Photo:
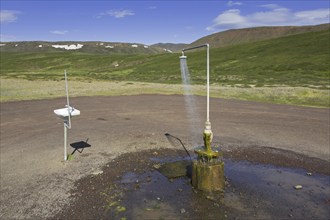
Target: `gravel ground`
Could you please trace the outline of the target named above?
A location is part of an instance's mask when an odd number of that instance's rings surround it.
[[[137,96],[99,97],[80,97],[71,99],[71,105],[80,110],[82,115],[72,119],[72,128],[69,132],[68,143],[74,143],[87,140],[91,146],[73,154],[74,160],[63,162],[63,122],[52,113],[54,109],[64,107],[65,102],[63,98],[48,100],[12,102],[1,103],[1,176],[0,219],[52,218],[58,214],[73,201],[74,197],[70,195],[77,181],[93,173],[98,171],[110,161],[122,154],[130,152],[136,152],[144,150],[174,148],[168,141],[164,134],[169,133],[180,138],[191,150],[191,136],[197,134],[191,134],[185,109],[183,96],[174,95],[170,96],[162,95],[141,95]],[[271,149],[280,149],[289,161],[300,161],[301,165],[293,162],[287,166],[303,167],[311,161],[316,164],[313,168],[317,172],[327,174],[325,170],[329,169],[329,129],[329,109],[322,109],[218,99],[211,99],[210,118],[214,135],[214,143],[220,145],[225,152],[244,152],[236,154],[238,158],[243,157],[253,160],[260,159],[255,152],[265,149],[263,160],[268,161],[274,160],[267,152]],[[197,112],[203,122],[206,103],[205,97],[196,97]],[[74,152],[74,148],[69,148],[68,153]],[[285,165],[284,160],[277,163]],[[197,130],[202,131],[202,124]]]

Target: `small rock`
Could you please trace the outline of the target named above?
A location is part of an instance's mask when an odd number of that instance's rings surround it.
[[[154,153],[153,151],[153,155],[157,155],[159,154],[155,151]]]
[[[180,188],[179,187],[178,191],[181,192],[184,190]]]
[[[157,200],[160,201],[161,200],[160,197],[157,197]]]
[[[101,170],[97,170],[93,172],[92,171],[92,175],[98,175],[103,173],[103,171]]]
[[[181,207],[180,212],[182,214],[186,213],[186,211],[183,207],[182,209]]]
[[[155,164],[154,163],[153,168],[158,169],[162,166],[159,164]]]
[[[308,176],[312,176],[312,174],[313,173],[309,172],[305,174]]]
[[[294,186],[295,189],[298,190],[304,188],[300,185],[298,185]]]

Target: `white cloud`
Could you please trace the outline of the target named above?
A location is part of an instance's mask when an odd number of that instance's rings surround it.
[[[220,31],[230,29],[244,28],[248,27],[267,26],[293,26],[310,25],[314,25],[324,23],[329,23],[329,8],[317,9],[316,10],[300,11],[294,12],[287,8],[281,7],[277,5],[273,4],[263,5],[261,7],[268,9],[264,11],[260,11],[245,15],[242,15],[240,10],[234,9],[227,10],[221,13],[213,20],[213,24],[205,29],[209,31]]]
[[[10,10],[1,10],[0,13],[0,22],[3,23],[9,23],[16,22],[17,18],[18,19],[17,15],[21,13],[20,11]]]
[[[240,10],[236,9],[232,9],[225,11],[217,16],[213,21],[214,24],[212,26],[208,27],[207,26],[207,30],[212,31],[219,28],[219,29],[224,28],[222,29],[235,28],[240,28],[248,25],[248,21],[244,17],[240,15]]]
[[[68,33],[68,31],[66,30],[54,30],[50,31],[50,33],[60,35],[64,35]]]
[[[301,21],[313,23],[316,21],[320,20],[324,20],[324,23],[329,23],[330,19],[329,16],[329,9],[317,9],[319,10],[315,10],[305,11],[297,12],[294,14],[297,19],[298,17]]]
[[[129,10],[108,10],[108,11],[100,13],[97,17],[97,18],[101,18],[105,16],[111,16],[117,18],[123,18],[127,16],[132,16],[136,14],[133,11]]]
[[[231,7],[232,6],[236,6],[237,5],[238,6],[243,4],[240,2],[228,1],[227,5]]]

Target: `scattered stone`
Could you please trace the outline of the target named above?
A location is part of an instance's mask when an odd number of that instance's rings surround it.
[[[126,211],[126,208],[123,206],[117,206],[116,209],[117,212],[121,212]]]
[[[160,201],[161,200],[160,197],[157,197],[157,200]]]
[[[295,189],[298,190],[304,188],[300,185],[298,185],[294,186]]]
[[[313,173],[309,172],[305,174],[308,176],[312,176],[312,174]]]
[[[103,171],[101,170],[97,170],[93,172],[92,171],[92,175],[98,175],[103,173]]]
[[[153,168],[158,169],[161,167],[161,164],[155,164],[154,163]]]
[[[183,207],[182,209],[181,207],[180,212],[182,214],[186,213],[186,211]]]
[[[184,190],[180,188],[179,187],[178,191],[181,192]]]

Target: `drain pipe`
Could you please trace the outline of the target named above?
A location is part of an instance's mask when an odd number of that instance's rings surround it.
[[[185,146],[181,140],[180,138],[179,140],[179,138],[172,135],[168,133],[166,133],[165,136],[167,137],[171,144],[170,138],[173,138],[179,141],[181,145],[182,146],[189,157],[192,162],[192,158],[190,154]]]

